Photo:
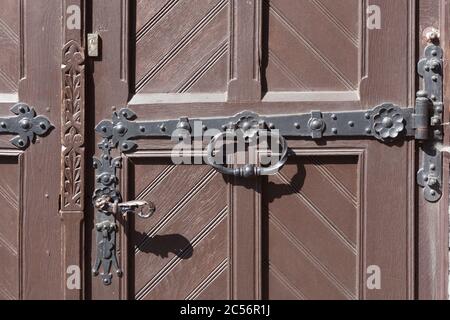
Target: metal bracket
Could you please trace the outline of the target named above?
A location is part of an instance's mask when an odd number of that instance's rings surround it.
[[[37,136],[45,136],[51,129],[53,127],[48,118],[36,114],[36,111],[25,103],[18,103],[11,108],[10,111],[17,116],[0,118],[0,134],[13,134],[17,135],[9,141],[16,147],[20,149],[26,149],[32,142],[33,144]]]
[[[421,122],[422,129],[420,134],[427,135],[427,139],[422,145],[423,156],[422,165],[417,174],[417,182],[423,189],[425,199],[430,202],[436,202],[442,197],[442,153],[436,146],[442,142],[443,138],[442,124],[443,120],[443,52],[441,47],[431,44],[425,48],[424,58],[418,62],[418,73],[423,78],[424,86],[424,91],[419,92],[417,97],[416,108],[428,114],[426,118],[427,123]]]

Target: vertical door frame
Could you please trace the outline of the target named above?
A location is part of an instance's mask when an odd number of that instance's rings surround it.
[[[84,299],[84,255],[85,173],[85,56],[85,0],[64,0],[62,6],[62,27],[61,82],[61,165],[60,206],[61,228],[63,246],[62,263],[64,299],[71,300]],[[66,281],[70,281],[69,277],[75,273],[79,275],[80,288],[69,287]]]
[[[443,194],[441,200],[435,204],[424,201],[422,189],[416,186],[416,197],[415,250],[416,266],[415,273],[416,299],[425,300],[443,300],[448,298],[448,237],[449,179],[449,155],[443,154],[443,180],[442,186]],[[423,28],[433,27],[441,31],[440,43],[444,50],[444,105],[446,106],[444,116],[444,124],[449,122],[450,90],[450,81],[448,76],[450,53],[450,34],[447,30],[450,26],[450,2],[443,0],[438,2],[431,0],[417,0],[416,40],[418,59],[423,55],[423,50],[427,43]],[[448,126],[445,126],[444,144],[448,143],[450,131]]]
[[[45,0],[19,0],[20,20],[20,78],[18,93],[18,101],[26,103],[35,108],[37,114],[46,116],[54,126],[47,136],[36,139],[36,144],[32,145],[19,156],[24,180],[21,190],[23,197],[21,203],[23,207],[20,248],[22,250],[20,268],[21,280],[19,298],[24,300],[41,299],[63,299],[64,276],[61,271],[61,261],[63,246],[61,239],[60,222],[58,211],[59,184],[53,182],[59,180],[60,172],[58,164],[60,159],[59,151],[60,145],[59,131],[60,123],[60,69],[59,47],[61,40],[61,32],[59,26],[61,22],[61,2]]]

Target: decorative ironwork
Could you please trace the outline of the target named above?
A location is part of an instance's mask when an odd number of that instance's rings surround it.
[[[111,152],[115,145],[110,139],[104,139],[98,146],[102,153],[100,158],[94,158],[94,167],[96,171],[96,189],[93,196],[93,202],[94,206],[97,210],[95,227],[97,232],[97,256],[92,271],[94,276],[101,274],[102,280],[105,285],[110,285],[112,280],[112,274],[111,269],[114,268],[117,276],[122,276],[122,271],[118,262],[116,250],[116,232],[118,227],[116,221],[119,214],[123,216],[131,212],[135,213],[142,218],[149,218],[156,210],[154,204],[143,201],[132,201],[122,203],[122,197],[118,188],[118,182],[117,171],[121,166],[121,157],[112,158]],[[102,272],[100,274],[100,268],[103,266]]]
[[[405,121],[402,110],[394,105],[389,104],[385,104],[376,108],[373,112],[373,128],[374,134],[378,140],[382,140],[395,139],[404,131],[405,127]]]
[[[435,44],[430,44],[425,48],[424,57],[418,64],[418,70],[419,74],[423,79],[424,87],[424,91],[420,92],[418,99],[421,98],[422,103],[427,105],[429,113],[428,122],[429,139],[422,145],[423,154],[422,165],[417,174],[417,179],[418,183],[423,189],[424,196],[427,201],[436,202],[442,197],[442,152],[435,147],[443,141],[443,132],[442,128],[443,116],[443,49]]]
[[[36,136],[45,136],[51,129],[53,127],[48,118],[36,114],[36,111],[25,103],[18,103],[11,108],[10,111],[17,116],[0,118],[0,134],[12,134],[17,135],[10,140],[10,141],[14,146],[20,149],[26,149],[30,144],[35,142]]]
[[[112,276],[110,267],[114,267],[117,275],[122,276],[122,271],[119,266],[116,254],[116,247],[115,236],[117,227],[114,214],[108,210],[107,202],[121,202],[121,196],[117,186],[118,180],[116,175],[116,171],[121,165],[121,157],[114,158],[110,155],[113,147],[112,143],[105,138],[99,145],[99,149],[103,151],[100,158],[94,158],[94,167],[96,171],[96,189],[93,196],[94,205],[97,210],[96,219],[97,241],[97,257],[92,271],[94,275],[98,275],[101,266],[103,266],[103,270],[101,274],[102,280],[105,285],[111,284]]]
[[[285,137],[291,136],[296,137],[309,137],[313,139],[321,139],[325,137],[357,137],[362,136],[375,138],[381,141],[387,140],[379,132],[376,120],[383,115],[379,112],[388,112],[384,118],[392,113],[396,134],[391,140],[399,137],[401,133],[410,137],[415,136],[415,130],[413,118],[415,108],[401,108],[391,104],[384,104],[371,110],[365,111],[353,111],[333,113],[324,113],[317,111],[307,114],[278,115],[270,116],[262,116],[253,112],[245,111],[232,117],[216,118],[204,118],[157,121],[133,121],[137,116],[132,110],[125,108],[113,113],[112,120],[102,120],[95,129],[103,138],[110,139],[114,146],[125,152],[130,152],[138,146],[133,140],[140,138],[159,137],[170,137],[175,130],[184,129],[190,134],[195,122],[202,123],[201,129],[216,129],[222,132],[229,130],[244,129],[247,136],[253,135],[261,129],[273,130],[277,129],[280,134]],[[400,127],[398,122],[401,117],[403,125]]]

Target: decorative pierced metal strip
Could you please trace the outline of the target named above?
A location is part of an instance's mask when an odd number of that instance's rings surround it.
[[[104,120],[96,127],[96,131],[104,138],[111,139],[112,143],[122,151],[127,152],[132,150],[136,147],[136,143],[132,141],[139,138],[156,137],[169,137],[183,130],[196,135],[208,129],[214,129],[224,132],[228,130],[245,129],[263,129],[272,130],[277,129],[280,135],[287,137],[308,137],[314,139],[320,139],[324,137],[372,137],[385,142],[391,141],[403,136],[415,136],[413,117],[414,108],[401,108],[392,104],[383,104],[371,110],[328,113],[317,111],[306,114],[302,114],[267,116],[261,116],[255,113],[246,111],[232,117],[218,118],[200,118],[194,119],[182,118],[178,120],[156,121],[133,121],[137,116],[131,109],[124,109],[114,113],[112,121]]]

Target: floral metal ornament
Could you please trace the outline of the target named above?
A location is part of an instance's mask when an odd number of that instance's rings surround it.
[[[243,134],[244,138],[252,138],[257,134],[260,129],[261,125],[259,120],[258,119],[258,115],[252,113],[248,113],[248,114],[240,118],[236,125],[234,129],[241,129]]]
[[[393,140],[400,136],[405,130],[405,121],[402,110],[398,107],[392,104],[384,104],[374,109],[373,113],[373,124],[374,134],[377,139],[385,141],[388,140]]]
[[[51,129],[53,127],[48,118],[37,115],[35,110],[26,104],[22,103],[18,103],[9,110],[17,116],[14,117],[0,118],[0,133],[17,134],[10,142],[19,149],[26,149],[30,144],[34,142],[37,136],[45,136]]]

